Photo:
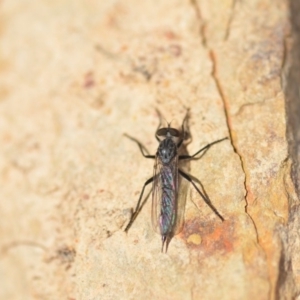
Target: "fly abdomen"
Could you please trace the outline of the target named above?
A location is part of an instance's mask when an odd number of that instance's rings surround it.
[[[175,222],[175,211],[176,195],[175,178],[173,178],[173,174],[171,168],[164,166],[161,171],[160,177],[162,190],[161,208],[160,215],[160,227],[161,235],[166,235],[172,232],[173,226]]]

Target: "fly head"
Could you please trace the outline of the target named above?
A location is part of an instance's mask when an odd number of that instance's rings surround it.
[[[168,127],[161,128],[157,130],[156,135],[156,137],[161,138],[179,138],[180,134],[180,133],[177,129],[169,127],[171,126],[169,124]]]

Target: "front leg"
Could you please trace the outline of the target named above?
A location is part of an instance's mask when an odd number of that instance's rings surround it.
[[[144,157],[147,158],[154,159],[155,157],[155,155],[149,155],[147,149],[136,139],[132,137],[125,133],[124,132],[124,136],[125,136],[136,143],[138,144],[136,145],[138,145],[141,152]],[[145,150],[146,154],[144,152]]]
[[[226,138],[223,138],[219,140],[213,142],[209,144],[202,148],[194,154],[192,155],[183,155],[179,156],[179,160],[187,159],[191,159],[193,158],[200,153],[205,150],[208,150],[211,146],[224,140],[228,139],[228,137],[224,137]]]

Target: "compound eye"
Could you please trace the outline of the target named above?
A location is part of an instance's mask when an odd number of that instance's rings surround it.
[[[170,130],[167,128],[162,128],[158,130],[157,129],[156,135],[159,136],[166,136],[168,131]]]
[[[173,128],[169,128],[168,130],[172,136],[176,137],[180,137],[178,136],[180,135],[178,130]]]
[[[168,132],[171,136],[175,137],[179,137],[180,135],[179,131],[177,129],[171,128],[162,128],[158,130],[157,129],[156,135],[159,136],[167,136]]]

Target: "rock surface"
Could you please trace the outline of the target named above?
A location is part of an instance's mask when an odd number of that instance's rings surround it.
[[[300,138],[296,127],[299,96],[296,82],[299,78],[299,35],[297,21],[300,6],[286,1],[249,0],[241,1],[147,1],[64,1],[5,1],[0,3],[1,26],[0,37],[0,183],[0,299],[188,299],[296,299],[300,292],[299,201],[297,195],[299,183],[297,142]],[[190,110],[189,126],[191,141],[185,148],[191,155],[207,144],[227,136],[231,139],[214,145],[201,158],[184,164],[183,168],[200,181],[215,208],[225,218],[223,223],[203,201],[193,187],[184,182],[182,188],[187,190],[184,228],[171,240],[167,253],[161,253],[161,238],[151,227],[151,197],[146,203],[128,233],[123,232],[145,181],[152,176],[153,162],[143,158],[136,144],[125,137],[124,132],[134,136],[153,154],[158,145],[154,135],[158,123],[156,107],[173,126],[180,126],[188,106]]]

